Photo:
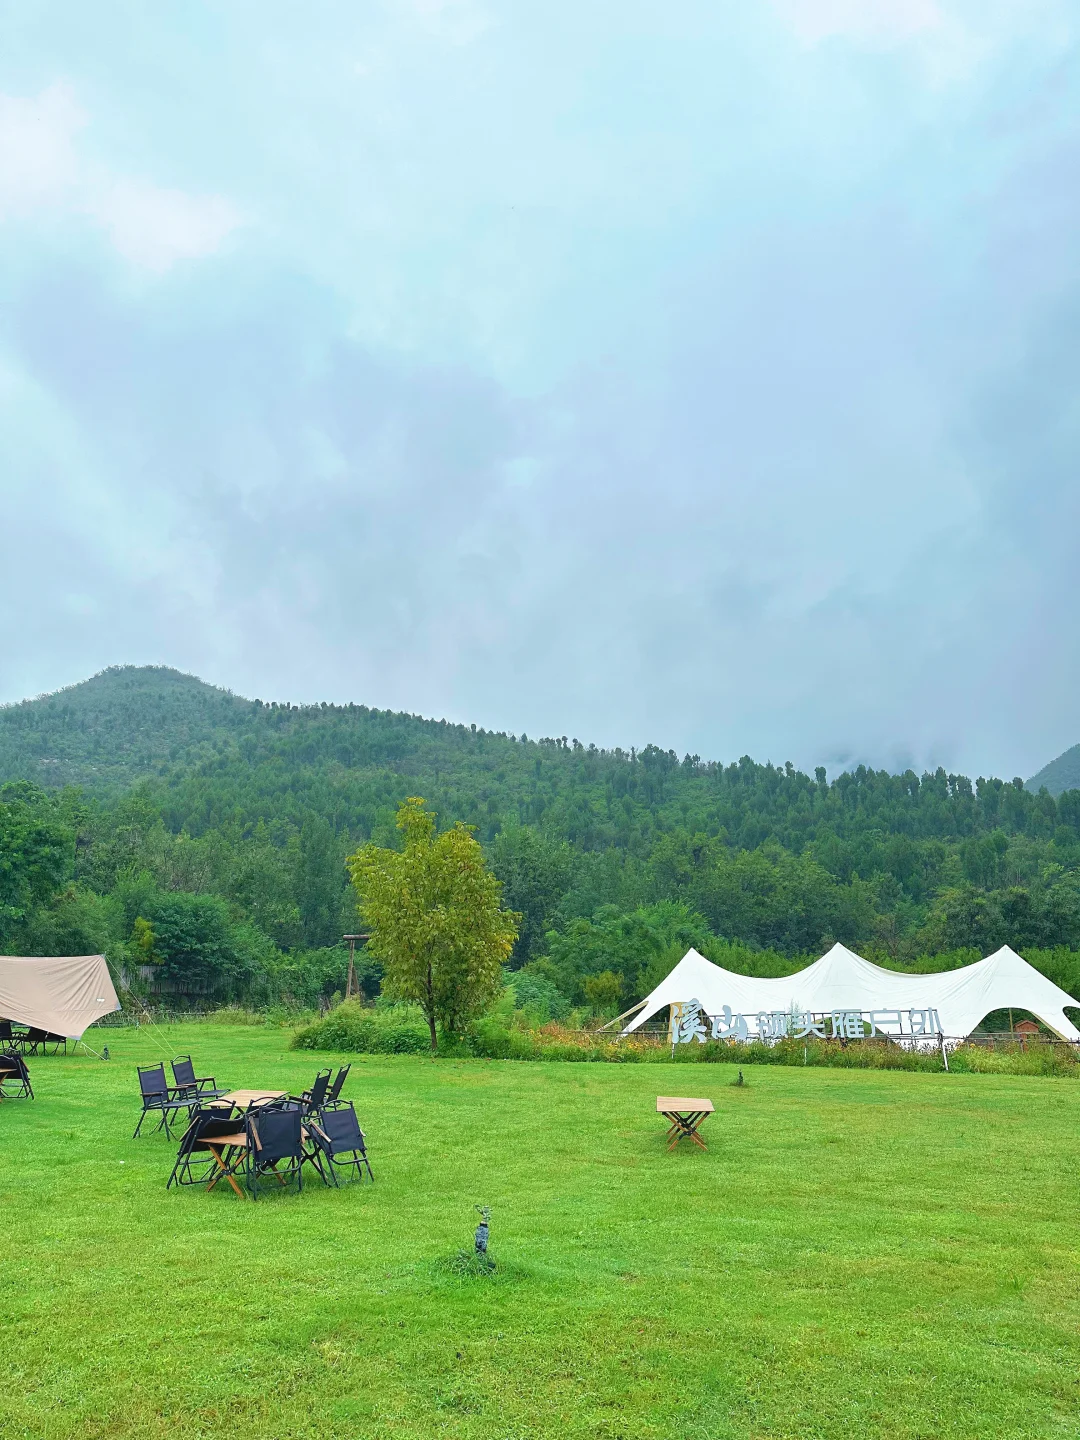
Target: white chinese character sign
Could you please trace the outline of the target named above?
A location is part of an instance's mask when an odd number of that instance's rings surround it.
[[[701,1003],[696,998],[682,1004],[672,1006],[671,1021],[671,1044],[686,1043],[693,1041],[704,1042],[708,1034],[708,1028]]]
[[[725,1005],[720,1015],[711,1017],[711,1038],[716,1039],[724,1039],[742,1041],[746,1041],[749,1033],[746,1016],[733,1014],[731,1007]]]
[[[823,1039],[858,1040],[876,1037],[941,1040],[942,1026],[937,1010],[930,1008],[867,1010],[837,1009],[819,1014],[804,1013],[796,1004],[786,1011],[762,1011],[755,1014],[738,1014],[726,1004],[718,1015],[707,1017],[699,999],[671,1005],[670,1039],[672,1044],[696,1042],[702,1043],[707,1039],[744,1042],[751,1038],[770,1044],[782,1039]]]

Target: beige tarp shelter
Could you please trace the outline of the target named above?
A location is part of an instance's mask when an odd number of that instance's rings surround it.
[[[0,1017],[77,1040],[92,1022],[107,1013],[121,1008],[103,955],[74,957],[22,957],[0,956]]]

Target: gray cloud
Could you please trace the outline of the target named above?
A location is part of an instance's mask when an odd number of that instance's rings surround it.
[[[360,700],[514,730],[834,766],[861,761],[1025,775],[1077,738],[1080,668],[1075,635],[1077,488],[1075,122],[1071,87],[1041,71],[932,102],[891,71],[896,104],[838,67],[824,51],[812,87],[783,114],[784,71],[741,96],[681,101],[670,113],[651,95],[661,146],[638,118],[632,139],[648,160],[642,197],[607,94],[566,183],[578,210],[554,211],[564,143],[544,154],[543,126],[525,124],[536,204],[511,218],[504,170],[491,216],[454,199],[453,144],[425,134],[421,150],[437,152],[436,207],[395,163],[389,193],[429,225],[395,274],[384,253],[347,292],[339,279],[356,229],[333,233],[329,253],[306,262],[273,231],[145,283],[94,245],[7,236],[0,273],[0,482],[3,498],[0,694],[15,699],[124,661],[170,663],[262,698]],[[392,234],[396,211],[355,179],[341,214]],[[372,62],[388,125],[402,123],[386,60]],[[513,153],[511,135],[483,138],[492,172]],[[306,146],[327,120],[315,103],[296,120]],[[312,234],[335,215],[330,200],[296,222]],[[416,279],[411,321],[396,336],[391,318]],[[758,158],[739,152],[740,124],[758,137]],[[478,110],[446,123],[479,135]],[[820,126],[806,139],[800,103]]]

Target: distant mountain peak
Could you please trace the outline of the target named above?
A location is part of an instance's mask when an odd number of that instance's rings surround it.
[[[235,730],[252,708],[251,702],[169,666],[116,665],[60,690],[0,707],[0,780],[27,779],[51,785],[68,783],[112,787],[160,774],[182,754]]]
[[[1026,782],[1026,789],[1036,793],[1044,786],[1051,795],[1057,796],[1068,790],[1080,789],[1080,743],[1068,749],[1044,767]]]

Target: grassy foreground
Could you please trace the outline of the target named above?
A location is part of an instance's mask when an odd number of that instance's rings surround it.
[[[53,1057],[30,1062],[37,1100],[0,1103],[0,1434],[6,1437],[466,1437],[487,1440],[670,1437],[706,1440],[836,1437],[1047,1437],[1080,1435],[1080,1297],[1077,1284],[1080,1088],[1055,1079],[755,1067],[739,1090],[728,1067],[565,1065],[356,1056],[348,1087],[368,1135],[377,1183],[329,1192],[313,1181],[304,1194],[243,1203],[228,1190],[165,1192],[175,1146],[160,1136],[130,1140],[137,1113],[134,1065],[191,1049],[200,1071],[231,1085],[301,1088],[330,1057],[288,1050],[285,1031],[194,1025],[107,1035],[113,1060]],[[705,1129],[710,1151],[666,1153],[654,1096],[690,1088],[718,1105]],[[496,1277],[459,1279],[445,1263],[471,1242],[475,1202],[491,1204]]]

